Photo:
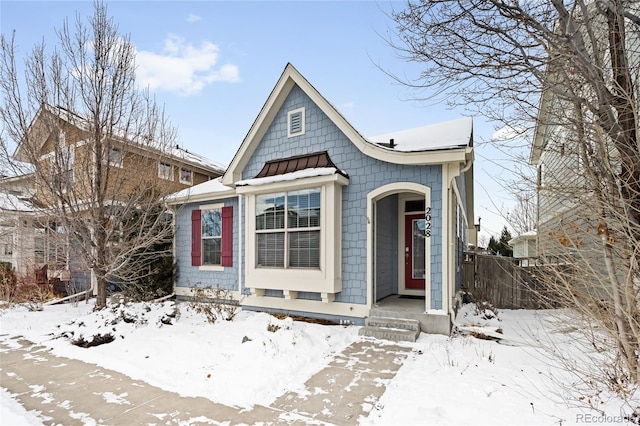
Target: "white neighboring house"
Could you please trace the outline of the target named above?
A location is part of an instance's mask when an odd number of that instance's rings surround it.
[[[34,193],[33,180],[33,174],[15,177],[5,177],[0,180],[0,262],[10,264],[18,276],[33,274],[36,267],[41,266],[42,260],[37,258],[37,244],[39,231],[35,225],[36,214],[30,200]]]
[[[519,266],[529,266],[534,264],[530,259],[537,257],[537,247],[536,249],[537,232],[533,230],[521,234],[508,241],[509,246],[513,247],[513,257],[518,260]]]

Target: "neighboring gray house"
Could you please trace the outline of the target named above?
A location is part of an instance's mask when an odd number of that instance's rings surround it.
[[[606,130],[607,116],[618,117],[615,98],[635,100],[631,121],[638,124],[640,107],[640,84],[631,84],[632,95],[621,93],[612,71],[616,61],[611,58],[610,30],[606,10],[594,2],[588,4],[586,18],[580,9],[567,37],[573,46],[584,45],[593,69],[578,68],[557,58],[549,62],[539,106],[529,163],[537,168],[537,240],[536,255],[548,263],[572,263],[584,274],[580,279],[586,282],[608,282],[610,276],[603,257],[603,230],[610,226],[614,232],[624,232],[626,218],[618,216],[616,194],[620,191],[634,191],[632,182],[629,189],[622,189],[607,181],[621,173],[620,157],[615,144]],[[640,81],[640,35],[629,18],[625,21],[626,31],[622,37],[625,43],[625,61],[630,73],[631,81]],[[601,193],[614,195],[602,205],[596,194],[603,188],[607,188]],[[619,5],[629,8],[631,14],[638,14],[638,5],[630,2]],[[603,77],[578,79],[594,69]],[[616,252],[617,246],[613,258],[626,259],[631,253]],[[610,130],[611,134],[622,132],[621,121]],[[621,263],[616,266],[623,277],[626,273]],[[608,226],[609,219],[602,219],[602,215],[613,218]],[[594,84],[602,80],[605,84]]]
[[[376,304],[389,296],[409,296],[404,301],[418,302],[421,314],[430,317],[434,332],[448,332],[455,295],[461,284],[462,250],[476,239],[473,217],[473,159],[472,120],[468,118],[369,138],[363,137],[292,65],[288,64],[223,176],[173,195],[171,203],[176,209],[175,253],[178,265],[178,278],[174,289],[178,296],[188,296],[191,287],[223,287],[245,295],[240,302],[244,308],[290,312],[310,316],[362,322]]]

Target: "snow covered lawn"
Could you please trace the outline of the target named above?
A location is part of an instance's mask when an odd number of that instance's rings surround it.
[[[12,337],[19,336],[51,348],[54,354],[91,362],[185,396],[201,396],[219,403],[240,407],[250,407],[255,404],[268,405],[287,391],[303,390],[306,380],[327,365],[334,355],[359,339],[357,326],[322,325],[277,318],[264,313],[240,312],[233,321],[218,321],[213,325],[185,303],[173,303],[116,305],[99,312],[92,312],[93,305],[82,302],[76,306],[69,304],[45,307],[43,311],[31,312],[21,305],[0,309],[0,341],[13,345]],[[623,417],[636,407],[602,393],[596,399],[597,411],[569,404],[566,400],[571,399],[572,377],[559,369],[556,361],[536,347],[552,342],[556,348],[569,352],[581,347],[574,344],[577,336],[549,311],[501,311],[498,318],[484,320],[470,307],[465,307],[457,317],[462,324],[499,328],[509,339],[502,343],[460,335],[452,337],[422,334],[418,342],[408,344],[412,352],[368,417],[360,420],[360,424],[571,424],[624,422]],[[22,409],[3,388],[0,392],[1,424],[43,424],[37,416]],[[112,343],[83,348],[69,342],[90,342],[95,335],[112,336]]]

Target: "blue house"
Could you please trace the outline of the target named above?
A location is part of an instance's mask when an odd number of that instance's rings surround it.
[[[358,132],[292,65],[288,64],[223,176],[174,194],[171,203],[176,212],[175,252],[178,265],[177,296],[188,296],[192,287],[221,287],[236,292],[243,308],[281,312],[361,323],[386,304],[405,311],[411,305],[419,316],[423,332],[448,333],[456,295],[461,283],[463,249],[476,238],[473,222],[473,159],[472,120],[468,118],[367,138]]]

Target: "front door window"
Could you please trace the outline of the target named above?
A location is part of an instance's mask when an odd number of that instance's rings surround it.
[[[425,279],[425,236],[424,232],[425,228],[425,219],[413,219],[412,222],[412,279]]]
[[[425,231],[426,223],[424,213],[420,214],[411,214],[405,216],[405,288],[415,290],[425,290],[426,265],[426,240]]]

